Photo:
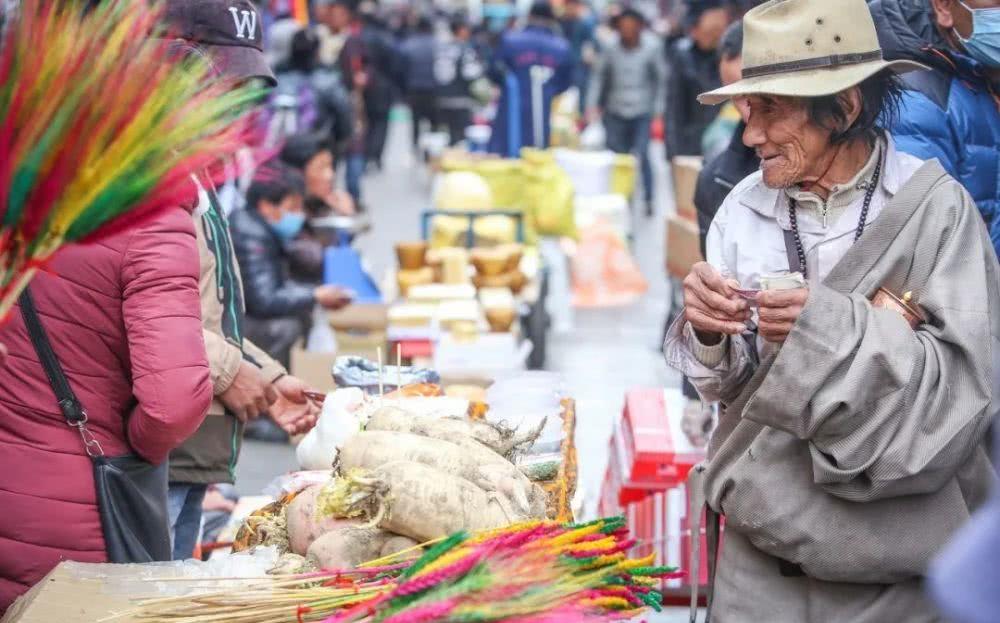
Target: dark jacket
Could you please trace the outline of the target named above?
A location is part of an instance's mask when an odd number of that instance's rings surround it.
[[[569,44],[566,39],[549,27],[536,24],[530,24],[524,28],[503,34],[490,69],[490,78],[502,89],[489,146],[490,153],[516,156],[522,146],[547,147],[549,141],[551,104],[554,97],[566,91],[572,84],[574,62]],[[540,67],[545,67],[552,71],[550,78],[542,84],[540,108],[543,113],[541,121],[542,138],[541,145],[536,145],[532,95],[533,89],[532,74]],[[511,142],[510,122],[515,118],[521,127]]]
[[[243,281],[247,317],[266,319],[298,315],[311,310],[315,300],[312,288],[294,282],[287,277],[287,256],[281,241],[256,210],[249,208],[232,213],[230,219],[233,242]]]
[[[707,255],[706,240],[709,229],[717,211],[733,188],[741,181],[759,168],[759,160],[754,149],[744,146],[742,139],[745,124],[741,122],[734,131],[732,139],[727,149],[706,164],[699,175],[696,186],[694,201],[698,216],[700,240],[703,257]]]
[[[367,73],[368,83],[364,90],[364,103],[366,113],[371,116],[387,113],[391,107],[394,99],[398,95],[396,87],[399,66],[397,51],[391,37],[378,28],[369,25],[365,25],[354,29],[343,46],[337,64],[347,86],[352,89],[356,86],[357,73],[363,71]]]
[[[315,116],[310,129],[301,131],[310,131],[330,137],[330,146],[334,148],[351,138],[354,125],[354,116],[350,95],[344,85],[338,72],[323,67],[307,72],[296,69],[280,70],[277,74],[278,85],[274,93],[286,93],[299,98],[304,89],[309,89],[314,97]]]
[[[689,37],[677,41],[668,55],[669,69],[664,120],[666,149],[668,158],[680,155],[702,155],[702,134],[719,113],[719,106],[708,106],[700,104],[696,99],[699,94],[716,89],[720,86],[717,55],[714,51],[706,52],[699,49]]]
[[[433,34],[425,33],[417,33],[407,38],[400,48],[401,75],[405,91],[409,93],[414,92],[433,92],[438,87],[434,69],[435,59],[436,40]]]
[[[972,196],[989,229],[994,248],[1000,250],[1000,112],[997,99],[978,62],[949,48],[933,23],[930,9],[924,0],[875,0],[870,5],[886,60],[904,59],[915,60],[934,68],[929,71],[912,72],[903,76],[905,89],[898,117],[890,129],[898,149],[924,159],[937,158],[948,172],[962,183]]]
[[[474,46],[470,42],[450,41],[437,44],[435,51],[434,68],[439,106],[446,109],[471,109],[476,105],[471,92],[473,83],[484,76],[485,68]]]

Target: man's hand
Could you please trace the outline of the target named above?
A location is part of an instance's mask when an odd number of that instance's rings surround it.
[[[737,335],[747,330],[745,323],[750,317],[749,303],[732,291],[738,284],[724,279],[715,268],[705,262],[700,262],[694,266],[683,282],[686,319],[699,334],[699,338],[704,338],[710,342],[718,342],[723,334]]]
[[[808,299],[809,293],[808,287],[789,290],[771,290],[761,292],[757,299],[759,306],[759,321],[758,326],[759,334],[765,341],[775,343],[783,343],[786,339],[800,315]]]
[[[336,286],[325,285],[315,288],[314,295],[317,303],[325,309],[332,310],[340,309],[346,306],[351,302],[352,298],[349,292]]]
[[[320,407],[309,400],[304,404],[297,404],[280,398],[271,409],[271,417],[281,428],[291,436],[307,433],[316,425],[320,412]]]
[[[245,361],[242,361],[238,372],[232,384],[219,398],[227,408],[231,412],[242,422],[254,419],[267,413],[269,408],[277,398],[277,393],[270,383],[266,382],[261,375],[259,369]]]
[[[307,432],[315,426],[321,409],[305,396],[310,387],[302,379],[289,375],[284,375],[273,384],[279,395],[278,399],[272,407],[270,411],[271,416],[278,425],[290,435],[295,435]]]

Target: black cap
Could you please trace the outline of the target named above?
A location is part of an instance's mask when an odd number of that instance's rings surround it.
[[[529,17],[538,19],[555,20],[555,12],[550,2],[546,0],[536,0],[531,6],[529,13]]]
[[[262,18],[250,0],[166,0],[164,17],[168,36],[181,38],[196,44],[209,55],[217,70],[225,76],[237,79],[263,79],[274,87],[276,80],[263,52]]]

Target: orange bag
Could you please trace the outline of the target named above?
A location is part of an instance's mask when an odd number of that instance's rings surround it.
[[[581,231],[579,243],[571,264],[573,293],[573,306],[578,307],[600,307],[623,306],[633,303],[647,291],[648,283],[623,242],[612,225],[602,218]]]

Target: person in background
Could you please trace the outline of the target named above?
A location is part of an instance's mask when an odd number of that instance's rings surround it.
[[[735,132],[742,120],[741,114],[737,103],[730,101],[722,105],[717,116],[706,129],[702,137],[702,151],[705,162],[711,161],[725,151],[732,142]],[[727,85],[739,80],[742,75],[741,66],[742,20],[736,20],[727,29],[721,40],[717,51],[721,84]]]
[[[201,532],[202,502],[209,484],[233,483],[244,432],[272,439],[307,430],[315,423],[319,410],[305,395],[308,385],[287,373],[286,369],[244,335],[244,298],[227,218],[216,189],[209,179],[196,179],[198,202],[193,214],[199,255],[202,330],[215,397],[201,426],[170,454],[168,510],[172,528],[174,557],[180,559],[190,557]],[[249,0],[167,0],[166,19],[192,54],[207,56],[224,75],[245,80],[257,80],[272,87],[276,82],[262,51],[261,21],[257,15],[250,23],[258,26],[251,32],[240,31],[232,18],[232,10],[256,11]],[[202,38],[213,32],[209,41]]]
[[[421,15],[416,18],[414,32],[407,37],[400,49],[400,73],[406,100],[411,112],[412,122],[412,137],[414,150],[419,147],[421,132],[421,123],[426,121],[433,132],[438,121],[436,92],[438,85],[435,75],[435,53],[437,45],[433,23],[427,15]]]
[[[578,90],[579,102],[579,113],[585,114],[592,67],[596,61],[598,49],[596,34],[598,19],[586,0],[566,0],[563,6],[563,15],[560,21],[564,36],[568,39],[573,54],[574,64],[572,83]]]
[[[448,128],[450,145],[455,145],[464,139],[466,128],[472,124],[474,110],[478,102],[473,93],[473,86],[484,78],[485,68],[471,40],[472,32],[467,20],[464,16],[455,16],[451,22],[452,40],[439,43],[435,50],[434,71],[437,84],[437,106],[440,118]]]
[[[548,0],[536,1],[531,7],[526,27],[503,33],[489,71],[489,77],[502,89],[488,149],[492,153],[518,157],[521,147],[530,146],[544,148],[548,146],[550,133],[550,113],[552,100],[572,86],[573,70],[573,57],[568,42],[559,32],[553,9]]]
[[[336,160],[333,153],[322,139],[314,135],[305,134],[289,137],[280,154],[280,161],[296,170],[304,177],[305,200],[304,204],[307,221],[303,226],[301,233],[286,245],[289,266],[289,276],[298,283],[318,285],[323,281],[325,247],[338,242],[329,236],[321,235],[309,225],[312,219],[335,215],[348,216],[355,214],[354,202],[350,194],[336,187]]]
[[[759,168],[759,159],[754,148],[746,146],[742,140],[746,126],[741,117],[737,106],[743,106],[744,100],[726,102],[713,126],[721,126],[720,121],[728,108],[732,108],[738,120],[734,128],[727,121],[728,134],[724,151],[706,161],[696,183],[694,202],[697,213],[702,256],[707,257],[707,236],[714,217],[726,198],[736,185]],[[682,429],[698,447],[707,444],[714,424],[715,406],[710,403],[703,403],[691,382],[685,377],[683,384],[683,392],[688,401],[683,418]],[[720,43],[719,50],[719,68],[722,85],[728,85],[742,79],[742,21],[735,21],[727,30]]]
[[[667,88],[664,122],[667,159],[682,155],[702,155],[702,137],[706,128],[718,114],[718,106],[702,106],[696,101],[697,94],[711,90],[719,86],[718,59],[716,52],[720,40],[730,21],[729,5],[722,0],[687,0],[686,36],[675,43],[670,54],[671,63]]]
[[[995,249],[1000,250],[1000,101],[997,94],[1000,83],[1000,0],[874,0],[869,5],[887,58],[917,60],[932,69],[907,75],[899,117],[890,129],[901,150],[924,159],[937,158],[948,171],[968,189],[987,224]]]
[[[706,253],[706,240],[713,218],[726,197],[737,184],[759,168],[760,161],[754,149],[745,145],[743,141],[743,134],[746,128],[740,108],[745,100],[727,101],[713,124],[720,136],[719,141],[724,143],[723,150],[713,157],[706,156],[706,161],[697,181],[694,201],[697,212],[702,253]],[[742,79],[742,54],[743,36],[742,21],[735,21],[727,30],[719,45],[719,71],[722,84],[729,85]],[[734,123],[730,117],[735,117]]]
[[[307,211],[310,218],[333,215],[350,216],[355,214],[355,206],[350,193],[338,188],[336,182],[336,158],[327,141],[320,135],[306,133],[292,136],[287,139],[280,153],[280,158],[282,162],[298,170],[304,178]]]
[[[366,44],[374,71],[375,82],[369,94],[366,106],[368,111],[368,129],[365,142],[365,158],[366,166],[382,169],[382,161],[388,134],[390,110],[394,102],[401,97],[398,75],[400,60],[396,42],[390,29],[379,13],[378,4],[372,0],[364,0],[359,3],[357,12],[360,20],[361,35]]]
[[[342,308],[350,302],[350,296],[337,286],[311,286],[295,282],[288,277],[290,256],[287,247],[300,233],[307,219],[304,205],[305,183],[300,172],[278,163],[265,164],[248,191],[246,209],[233,214],[231,222],[234,248],[242,276],[247,308],[246,333],[282,363],[288,362],[293,345],[304,336],[310,313],[315,305],[331,310]]]
[[[645,214],[653,215],[654,186],[653,171],[649,155],[650,131],[652,119],[663,114],[667,78],[662,46],[658,38],[645,30],[645,17],[635,9],[626,8],[615,19],[614,24],[618,34],[617,40],[600,54],[596,65],[588,98],[588,121],[593,122],[602,121],[606,132],[607,147],[616,153],[634,153],[640,162]]]
[[[314,29],[299,29],[291,38],[288,56],[275,67],[277,86],[269,96],[269,112],[273,114],[272,121],[283,126],[280,138],[273,144],[278,144],[289,135],[310,132],[322,136],[333,151],[338,152],[352,136],[354,121],[350,96],[336,70],[319,65],[320,38]],[[293,118],[283,118],[278,112],[270,110],[276,103],[286,101],[293,106],[283,105],[284,114]]]

